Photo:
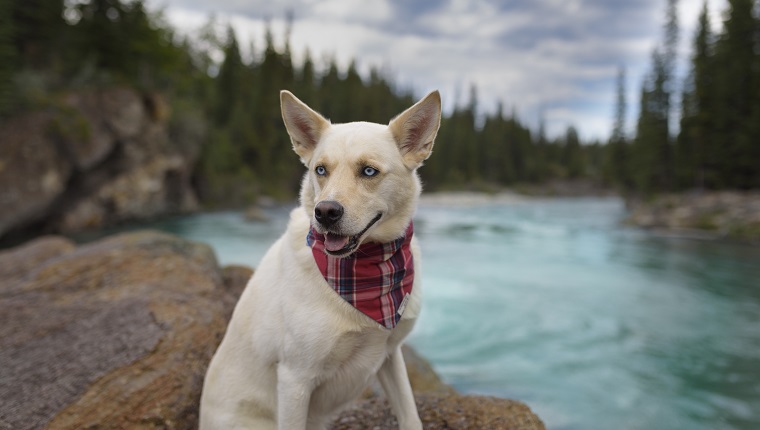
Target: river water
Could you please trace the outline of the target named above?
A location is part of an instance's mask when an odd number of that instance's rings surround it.
[[[460,391],[521,399],[540,415],[550,429],[760,429],[760,249],[746,245],[657,235],[619,226],[625,210],[618,199],[583,198],[481,202],[475,205],[422,203],[415,219],[415,231],[423,250],[424,310],[409,342],[429,360],[445,380]],[[148,225],[213,245],[222,264],[257,265],[267,248],[285,228],[288,208],[265,209],[269,222],[249,223],[237,212],[199,214]]]

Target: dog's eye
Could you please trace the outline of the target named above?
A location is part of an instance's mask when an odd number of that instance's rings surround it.
[[[328,173],[327,172],[325,167],[320,165],[316,167],[315,171],[318,176],[324,176]]]
[[[374,168],[369,166],[367,166],[363,168],[362,173],[364,176],[371,177],[377,175],[378,171]]]

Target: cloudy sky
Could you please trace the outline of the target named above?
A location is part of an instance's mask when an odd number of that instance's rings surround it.
[[[661,40],[666,0],[449,0],[439,1],[371,0],[285,0],[149,0],[150,9],[163,9],[167,20],[182,32],[190,32],[201,27],[213,12],[219,20],[231,22],[243,46],[262,50],[265,22],[270,22],[277,44],[283,45],[286,12],[291,11],[294,16],[291,45],[295,60],[299,62],[307,48],[318,62],[335,57],[343,68],[353,59],[357,60],[360,71],[365,72],[374,65],[389,72],[398,85],[412,88],[419,97],[434,89],[441,89],[445,111],[467,102],[471,84],[477,87],[481,112],[493,112],[499,102],[533,128],[543,116],[549,136],[562,135],[569,125],[574,125],[584,139],[606,139],[611,131],[615,98],[615,83],[618,67],[625,66],[627,74],[628,129],[633,129],[638,108],[638,94],[654,46]],[[688,57],[698,15],[704,0],[680,0],[681,59]],[[713,27],[718,28],[726,0],[708,0]]]

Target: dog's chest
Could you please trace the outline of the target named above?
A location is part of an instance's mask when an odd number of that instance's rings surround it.
[[[324,358],[318,382],[312,396],[313,406],[327,411],[354,399],[360,394],[370,381],[371,377],[376,373],[389,353],[387,349],[388,334],[379,328],[366,331],[346,333],[334,342],[329,352]]]

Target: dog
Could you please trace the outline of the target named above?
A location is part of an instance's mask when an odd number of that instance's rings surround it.
[[[239,299],[225,335],[207,370],[201,398],[200,429],[277,429],[282,430],[323,429],[342,407],[359,396],[375,374],[402,429],[422,429],[400,347],[420,313],[420,250],[413,232],[412,219],[422,187],[416,171],[430,155],[441,122],[441,98],[435,90],[384,125],[366,122],[333,124],[287,91],[280,92],[282,116],[293,147],[307,169],[301,184],[300,206],[292,211],[286,231],[269,249]]]

